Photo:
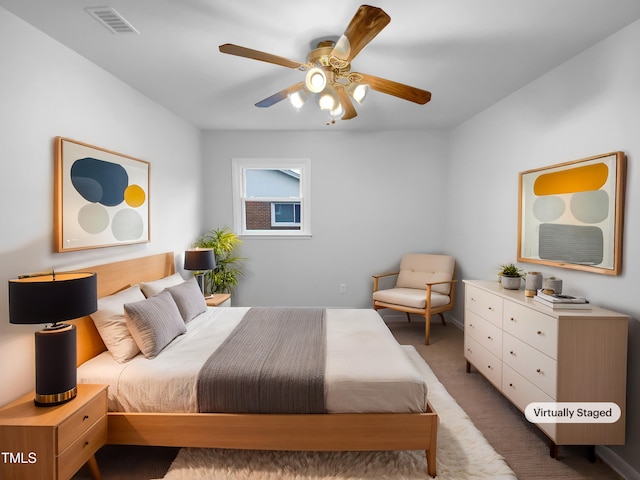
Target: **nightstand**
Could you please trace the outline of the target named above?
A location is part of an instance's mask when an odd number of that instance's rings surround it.
[[[4,480],[69,480],[81,466],[87,462],[94,477],[99,480],[100,476],[94,453],[107,442],[107,386],[79,384],[76,398],[62,405],[47,407],[38,407],[33,404],[34,394],[31,393],[0,409],[0,478]]]
[[[228,293],[219,293],[209,296],[211,297],[206,298],[206,302],[208,306],[217,307],[227,307],[231,305],[231,295]]]

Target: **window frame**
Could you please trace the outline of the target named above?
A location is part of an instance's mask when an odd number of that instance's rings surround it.
[[[269,237],[311,237],[311,170],[310,159],[239,158],[232,158],[232,178],[234,231],[240,236]],[[249,197],[245,196],[246,188],[246,171],[251,169],[280,170],[300,170],[300,198],[255,197]],[[300,228],[290,230],[284,229],[264,230],[246,229],[246,201],[268,201],[274,203],[300,203],[300,224],[290,225],[276,224],[283,227],[295,226]]]

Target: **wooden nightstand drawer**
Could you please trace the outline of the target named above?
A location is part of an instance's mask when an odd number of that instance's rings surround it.
[[[58,478],[69,478],[101,447],[106,443],[107,435],[107,417],[104,415],[96,422],[84,433],[77,437],[71,445],[58,456]]]
[[[58,428],[58,446],[57,453],[59,454],[65,451],[78,437],[91,428],[94,423],[106,415],[107,407],[107,393],[105,389],[98,395],[63,422]]]

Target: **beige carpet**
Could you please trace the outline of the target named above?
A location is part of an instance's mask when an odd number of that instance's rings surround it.
[[[217,479],[234,480],[270,480],[389,479],[428,479],[425,455],[423,451],[385,452],[262,452],[229,450],[183,448],[179,453],[163,480]],[[439,415],[440,423],[438,433],[437,466],[438,480],[491,479],[516,479],[515,475],[501,457],[497,454],[438,380],[428,366],[412,346],[405,346],[406,353],[428,383],[428,398]]]

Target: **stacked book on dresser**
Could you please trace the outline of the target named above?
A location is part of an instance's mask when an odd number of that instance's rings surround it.
[[[541,304],[542,304],[555,310],[572,309],[591,310],[591,305],[586,298],[560,294],[547,294],[541,289],[539,289],[533,299]]]

